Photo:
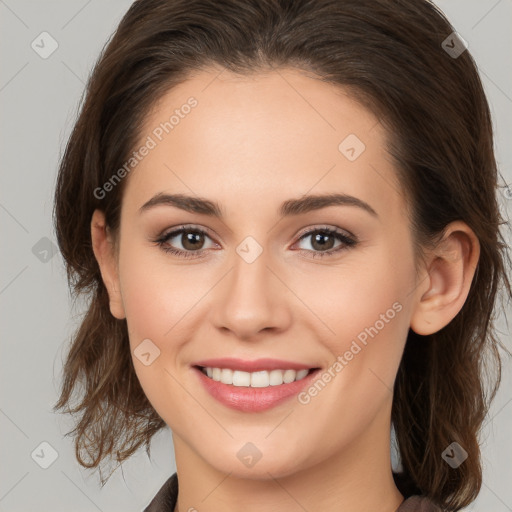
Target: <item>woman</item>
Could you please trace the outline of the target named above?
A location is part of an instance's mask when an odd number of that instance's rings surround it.
[[[475,500],[483,481],[477,435],[499,382],[499,343],[491,320],[500,286],[512,296],[505,265],[507,261],[496,198],[497,174],[489,109],[475,65],[464,42],[437,8],[426,0],[223,0],[140,0],[133,3],[95,67],[80,114],[60,166],[54,205],[57,236],[75,294],[90,293],[90,306],[69,350],[58,408],[77,414],[76,455],[82,465],[93,468],[110,457],[121,463],[150,438],[167,425],[172,430],[177,469],[151,501],[145,511],[233,510],[413,511],[458,510]],[[401,470],[393,473],[390,458],[391,426],[395,431]],[[484,386],[484,363],[494,379],[488,393]],[[79,405],[71,407],[71,394],[82,384]]]

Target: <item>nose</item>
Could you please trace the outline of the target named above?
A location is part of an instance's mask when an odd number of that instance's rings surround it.
[[[292,317],[290,309],[290,297],[294,296],[286,285],[286,278],[270,267],[274,267],[268,254],[265,250],[254,261],[249,262],[235,252],[231,269],[224,278],[217,286],[217,296],[214,303],[213,321],[217,329],[230,332],[235,337],[241,340],[248,341],[255,340],[262,337],[260,333],[265,331],[275,333],[284,331],[289,327]]]

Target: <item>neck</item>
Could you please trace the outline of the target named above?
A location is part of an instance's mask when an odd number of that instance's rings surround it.
[[[390,431],[389,418],[377,416],[366,432],[351,441],[349,446],[332,453],[329,457],[309,466],[303,462],[299,470],[291,463],[289,472],[273,468],[257,478],[248,478],[233,471],[225,473],[215,469],[186,444],[182,438],[173,432],[179,484],[178,500],[175,512],[185,512],[207,510],[211,512],[236,512],[242,509],[246,512],[270,512],[316,510],[324,512],[366,512],[370,510],[377,512],[396,512],[404,498],[396,487],[392,475],[390,452]]]

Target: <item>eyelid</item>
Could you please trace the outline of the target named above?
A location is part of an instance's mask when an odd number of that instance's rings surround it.
[[[331,226],[326,224],[320,225],[309,226],[300,231],[296,236],[297,239],[301,239],[303,235],[310,234],[313,232],[318,231],[326,230],[338,233],[344,235],[348,238],[351,238],[357,241],[358,239],[354,234],[349,231],[345,229],[336,227],[337,226]]]
[[[176,231],[182,230],[203,232],[209,236],[213,240],[217,238],[222,239],[215,234],[214,234],[212,230],[204,226],[193,224],[178,224],[178,225],[165,229],[158,234],[155,238],[162,239],[168,237],[172,232],[176,237]]]

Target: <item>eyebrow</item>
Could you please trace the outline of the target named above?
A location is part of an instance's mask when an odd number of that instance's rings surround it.
[[[301,214],[331,206],[351,206],[360,208],[378,219],[378,214],[369,204],[353,196],[345,194],[328,194],[324,195],[309,195],[296,199],[290,199],[283,202],[279,209],[280,216],[291,216]],[[162,205],[173,206],[186,211],[224,219],[224,215],[221,207],[217,202],[195,196],[189,196],[182,194],[171,194],[159,193],[146,202],[139,210],[139,214],[158,206]]]

